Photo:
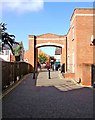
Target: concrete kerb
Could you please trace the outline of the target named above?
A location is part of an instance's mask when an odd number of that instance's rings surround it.
[[[0,99],[2,99],[4,97],[15,88],[23,81],[29,76],[32,74],[30,73],[26,75],[18,81],[17,81],[7,89],[4,91],[3,92],[1,96],[0,94]]]
[[[63,78],[66,80],[71,80],[77,85],[83,87],[92,87],[90,86],[85,86],[80,83],[78,85],[77,81],[71,78]],[[59,75],[60,79],[63,79],[61,74],[59,70]]]
[[[80,82],[78,85],[77,81],[71,78],[62,78],[62,75],[59,70],[59,75],[60,79],[70,80],[74,82],[77,86],[79,86],[83,87],[83,86]]]
[[[77,84],[75,85],[78,85],[82,87],[83,87],[94,88],[91,86],[82,85],[81,83],[77,83],[77,81],[73,79],[70,79],[75,83]]]
[[[80,83],[78,84],[76,80],[72,79],[71,79],[76,85],[81,86],[83,85]]]

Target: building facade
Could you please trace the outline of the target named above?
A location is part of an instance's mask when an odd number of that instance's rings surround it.
[[[15,57],[12,52],[8,45],[4,45],[3,50],[1,46],[0,51],[0,58],[5,61],[10,62],[14,62],[15,61]],[[23,44],[22,42],[22,47],[20,51],[20,61],[24,61],[24,49]],[[13,49],[17,47],[17,44],[14,44],[13,47]]]
[[[56,62],[61,62],[61,51],[62,49],[58,47],[57,48],[56,46],[55,53],[54,57],[56,58]]]
[[[12,53],[11,50],[7,50],[9,49],[5,50],[2,50],[2,52],[0,52],[0,57],[2,60],[10,62],[11,60]]]
[[[29,51],[28,49],[25,53],[25,56],[29,61],[30,64],[34,66],[35,60],[36,57],[34,56],[35,52],[37,56],[38,52],[38,51],[33,48],[38,48],[44,46],[54,46],[59,47],[62,49],[61,52],[61,64],[65,64],[65,74],[68,74],[72,76],[70,77],[74,76],[73,77],[76,81],[80,81],[83,85],[91,86],[94,81],[95,83],[95,32],[94,34],[95,26],[95,21],[94,23],[95,16],[94,11],[95,13],[95,9],[87,8],[76,8],[73,13],[70,20],[70,27],[68,31],[67,35],[59,36],[61,35],[50,34],[50,33],[37,36],[29,35]]]
[[[66,36],[64,35],[60,35],[49,33],[44,34],[35,36],[33,35],[29,35],[29,39],[28,37],[29,41],[29,49],[25,52],[24,56],[25,60],[27,58],[29,63],[30,63],[34,68],[35,64],[37,65],[38,55],[38,49],[41,47],[45,47],[49,46],[60,47],[61,49],[61,63],[64,63],[66,67],[66,49],[65,51],[66,45],[65,47],[66,43]],[[36,60],[36,63],[35,62]]]
[[[70,28],[67,35],[67,49],[68,47],[67,56],[67,72],[74,73],[75,73],[75,79],[77,80],[81,80],[81,83],[85,85],[91,85],[91,74],[92,74],[91,70],[91,66],[94,64],[95,64],[95,46],[93,45],[94,35],[94,31],[95,27],[94,18],[95,18],[94,9],[75,9],[72,15],[70,22]]]

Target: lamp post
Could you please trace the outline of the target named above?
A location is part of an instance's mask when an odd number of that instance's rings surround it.
[[[51,59],[49,57],[48,68],[48,75],[49,79],[51,79],[50,74],[50,63]]]
[[[33,75],[33,79],[35,79],[36,66],[36,36],[34,36],[34,70]]]

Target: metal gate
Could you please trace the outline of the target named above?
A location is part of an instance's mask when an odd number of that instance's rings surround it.
[[[95,87],[95,65],[92,65],[92,72],[91,70],[92,74],[92,86]]]

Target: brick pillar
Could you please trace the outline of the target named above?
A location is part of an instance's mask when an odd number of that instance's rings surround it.
[[[36,48],[36,69],[37,71],[37,67],[38,57],[38,48]]]
[[[29,38],[29,50],[28,61],[33,67],[34,69],[34,36],[29,36],[28,40]]]
[[[61,64],[65,64],[65,73],[66,71],[66,48],[62,48],[61,60]]]

